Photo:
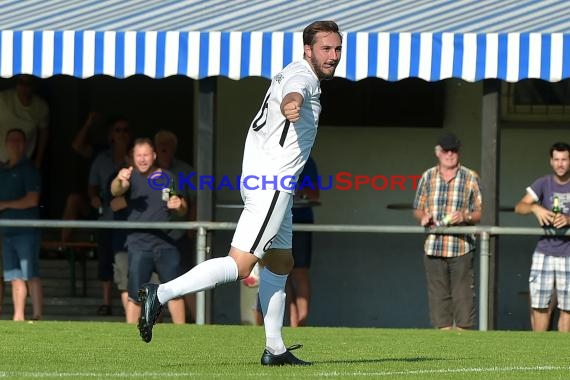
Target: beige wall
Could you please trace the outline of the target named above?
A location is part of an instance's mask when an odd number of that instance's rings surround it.
[[[397,175],[418,175],[435,163],[433,149],[438,136],[444,131],[440,128],[340,127],[320,126],[316,142],[312,153],[317,163],[320,175],[327,177],[324,184],[329,184],[328,176],[343,172],[366,176],[383,175],[388,178]],[[241,161],[246,133],[252,118],[261,103],[269,82],[259,78],[236,82],[221,78],[219,84],[216,162],[217,175],[239,175],[241,168]],[[405,183],[405,190],[375,190],[370,186],[364,186],[359,190],[328,190],[321,193],[323,206],[315,210],[319,223],[382,224],[413,224],[409,212],[393,211],[386,208],[389,204],[411,203],[414,196],[413,183],[411,179]],[[480,84],[468,84],[458,81],[448,82],[448,103],[445,119],[445,129],[455,132],[464,143],[463,158],[464,164],[476,170],[480,169]],[[220,202],[240,202],[239,193],[224,190],[218,194]],[[465,104],[472,106],[472,110],[464,112]]]
[[[447,80],[446,84],[447,92],[444,128],[404,128],[340,127],[320,126],[313,152],[321,175],[328,176],[343,171],[371,176],[379,174],[386,176],[420,174],[435,162],[433,147],[437,138],[445,130],[456,132],[463,144],[461,160],[463,164],[479,172],[481,168],[481,113],[482,83],[466,83],[459,80]],[[511,208],[524,194],[525,188],[536,178],[549,172],[548,149],[554,141],[570,141],[570,131],[565,129],[517,128],[502,128],[500,152],[500,205]],[[257,110],[268,85],[268,81],[258,78],[252,78],[238,82],[220,78],[219,84],[216,162],[216,173],[236,175],[240,173],[243,144],[249,123]],[[322,192],[323,206],[315,210],[319,223],[384,224],[414,224],[407,212],[385,209],[388,204],[410,203],[415,195],[407,181],[405,191],[374,190],[366,186],[360,191],[349,191],[331,190]],[[500,225],[534,225],[532,218],[515,216],[509,211],[500,214]],[[224,190],[218,194],[219,202],[240,202],[239,193]]]

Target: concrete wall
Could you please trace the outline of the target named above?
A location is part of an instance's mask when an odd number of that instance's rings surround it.
[[[309,323],[313,325],[332,326],[429,327],[429,322],[422,259],[423,236],[374,234],[315,233],[312,270],[313,298]],[[313,153],[321,175],[333,175],[341,171],[369,175],[381,174],[385,176],[419,174],[434,164],[433,145],[443,129],[347,127],[320,126]],[[237,82],[221,78],[219,82],[216,164],[216,175],[239,175],[244,140],[248,126],[266,91],[268,81],[257,78]],[[520,129],[502,130],[500,196],[501,205],[512,206],[523,196],[525,187],[536,177],[548,172],[548,148],[554,140],[568,140],[568,133],[562,130]],[[321,191],[322,206],[315,209],[317,224],[414,225],[410,210],[393,210],[386,207],[391,204],[412,203],[414,190],[408,185],[405,190],[376,191],[369,187],[356,191]],[[527,296],[529,260],[537,238],[502,237],[499,243],[497,325],[499,329],[525,329],[529,327]],[[481,108],[482,84],[450,80],[446,82],[447,98],[444,128],[456,133],[463,142],[461,161],[465,166],[481,171]],[[217,289],[214,293],[215,306],[214,321],[222,323],[240,323],[238,284]],[[534,218],[516,216],[511,211],[500,214],[500,225],[517,226],[536,226]],[[215,255],[226,255],[232,233],[217,233],[214,239]],[[215,216],[217,221],[236,221],[240,211],[217,208]],[[217,194],[217,203],[240,203],[239,193],[225,190]]]

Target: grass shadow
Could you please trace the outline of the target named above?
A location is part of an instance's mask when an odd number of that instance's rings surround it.
[[[357,364],[374,363],[397,362],[414,363],[418,362],[441,361],[449,361],[449,358],[423,357],[414,357],[412,358],[391,358],[369,359],[357,359],[335,360],[331,360],[313,361],[313,364]]]

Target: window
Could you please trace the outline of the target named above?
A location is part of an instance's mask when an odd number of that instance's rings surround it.
[[[396,82],[390,82],[377,78],[368,78],[355,82],[340,78],[321,82],[322,93],[321,97],[322,111],[319,124],[323,126],[359,126],[382,127],[434,127],[439,128],[443,126],[445,99],[445,93],[444,82],[427,82],[423,80],[414,78],[407,79]]]
[[[570,121],[570,80],[566,80],[553,83],[535,79],[528,79],[513,84],[509,83],[503,83],[501,87],[500,106],[502,120],[506,121],[527,122],[540,122],[543,126],[545,122],[553,124]]]

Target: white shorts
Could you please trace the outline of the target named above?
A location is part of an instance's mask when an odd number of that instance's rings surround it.
[[[531,307],[537,309],[546,309],[549,305],[555,289],[557,293],[558,306],[561,310],[570,311],[570,257],[545,255],[535,251],[532,258],[532,262],[529,279],[529,287],[531,298]]]
[[[261,260],[269,248],[291,249],[292,243],[292,214],[291,209],[293,201],[293,194],[285,192],[272,190],[250,190],[242,188],[241,194],[244,202],[244,208],[242,212],[235,231],[231,245],[239,250],[252,253]]]

